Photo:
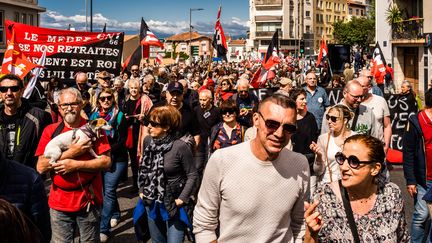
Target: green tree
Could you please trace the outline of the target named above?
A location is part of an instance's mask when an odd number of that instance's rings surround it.
[[[338,21],[333,24],[333,35],[336,43],[341,44],[358,45],[362,47],[367,47],[369,44],[374,42],[375,32],[375,24],[374,20],[366,18],[358,18],[354,17],[348,22]]]

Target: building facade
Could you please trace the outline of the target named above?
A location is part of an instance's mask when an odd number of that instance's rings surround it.
[[[278,30],[279,36],[279,46],[281,51],[285,54],[298,52],[299,48],[300,40],[303,36],[304,29],[303,12],[303,1],[295,0],[250,0],[250,33],[249,38],[253,46],[253,52],[258,52],[262,56],[264,55],[275,31]]]
[[[0,3],[0,57],[2,60],[7,45],[6,41],[5,20],[11,20],[17,22],[34,26],[39,26],[40,20],[40,13],[47,11],[45,8],[38,6],[38,0],[2,0]]]
[[[332,42],[334,38],[333,33],[333,24],[337,21],[346,21],[348,12],[347,0],[315,0],[314,3],[314,19],[313,23],[314,33],[314,48],[316,52],[319,50],[320,42],[323,36],[328,42]]]
[[[181,33],[176,35],[171,36],[165,39],[164,48],[167,52],[173,52],[178,53],[182,52],[189,55],[191,49],[192,47],[193,56],[197,58],[203,58],[205,59],[210,57],[210,51],[212,39],[208,36],[202,35],[196,32],[188,33],[190,32]]]
[[[432,8],[432,1],[416,0],[394,0],[392,4],[396,4],[400,11],[401,20],[391,24],[391,38],[390,40],[392,56],[391,63],[393,64],[395,83],[398,91],[402,81],[407,80],[412,83],[415,91],[422,96],[429,87],[432,77],[432,47],[426,45],[426,36],[432,36],[432,17],[429,12]],[[388,13],[386,9],[380,14],[387,15]],[[377,33],[381,33],[379,29]]]
[[[246,40],[242,39],[232,40],[232,39],[227,42],[228,50],[227,54],[227,58],[229,62],[238,62],[243,61],[246,57]]]

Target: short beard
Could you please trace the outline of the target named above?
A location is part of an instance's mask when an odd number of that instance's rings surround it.
[[[68,123],[71,124],[75,122],[77,118],[77,114],[74,112],[67,112],[69,113],[65,114],[64,120]]]

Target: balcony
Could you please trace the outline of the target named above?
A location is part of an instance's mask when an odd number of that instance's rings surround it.
[[[282,0],[256,0],[255,2],[255,6],[256,10],[278,10],[282,9]]]
[[[423,38],[423,18],[412,18],[408,20],[405,20],[392,24],[392,39],[395,40],[407,39],[410,40],[419,39]]]
[[[256,37],[263,38],[263,37],[270,38],[273,36],[274,32],[275,31],[257,31],[255,34]],[[281,39],[282,35],[282,31],[280,29],[278,32],[278,35]]]

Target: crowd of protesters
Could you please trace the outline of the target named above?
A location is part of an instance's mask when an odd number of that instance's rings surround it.
[[[411,240],[404,214],[404,204],[399,187],[390,181],[386,159],[392,133],[389,108],[382,94],[394,92],[393,73],[386,77],[386,83],[377,83],[368,69],[346,63],[343,73],[335,74],[326,66],[320,72],[302,59],[288,58],[267,72],[265,82],[259,84],[268,94],[263,97],[250,85],[257,80],[256,72],[260,65],[249,61],[233,63],[182,62],[161,67],[142,62],[116,76],[105,71],[99,72],[95,81],[89,80],[85,72],[77,72],[73,84],[52,76],[43,95],[22,98],[26,83],[14,74],[0,77],[1,112],[0,117],[0,151],[2,159],[0,165],[0,197],[20,209],[21,214],[0,203],[0,222],[13,216],[24,230],[37,232],[34,242],[71,242],[78,234],[81,242],[104,242],[116,237],[111,231],[122,219],[116,190],[122,180],[130,184],[130,192],[139,197],[137,208],[141,205],[140,229],[147,234],[136,236],[142,240],[150,239],[154,242],[183,242],[185,237],[198,242],[232,241],[241,242],[337,242],[346,240],[357,242],[407,242]],[[432,89],[425,93],[425,108],[410,118],[404,139],[404,168],[409,194],[416,199],[411,234],[414,242],[419,242],[430,235],[425,231],[429,218],[428,203],[432,201]],[[43,154],[53,139],[66,139],[62,134],[73,130],[72,143],[63,149],[58,161],[52,161]],[[76,131],[97,120],[103,120],[110,127],[81,141]],[[403,81],[400,96],[413,103],[418,103],[410,82]],[[343,98],[338,105],[331,106],[325,88],[342,89]],[[49,197],[45,191],[43,180],[50,184]],[[133,180],[127,181],[128,165],[131,169]]]

